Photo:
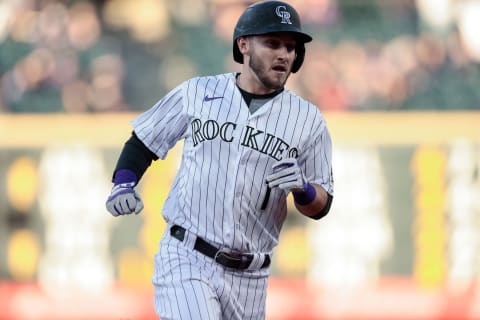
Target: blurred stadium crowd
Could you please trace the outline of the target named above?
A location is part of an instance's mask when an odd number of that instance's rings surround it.
[[[105,0],[101,1],[3,0],[0,4],[0,112],[61,112],[72,113],[146,110],[170,89],[191,76],[228,72],[237,70],[231,54],[231,40],[235,22],[245,7],[254,1],[230,0]],[[304,67],[289,80],[288,86],[326,110],[480,109],[480,91],[480,0],[290,0],[302,16],[305,30],[313,35],[315,41],[308,46]]]

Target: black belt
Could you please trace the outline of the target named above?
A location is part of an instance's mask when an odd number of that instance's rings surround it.
[[[213,259],[218,263],[226,267],[231,268],[243,270],[248,268],[253,261],[254,255],[252,254],[245,254],[226,252],[221,250],[210,244],[201,238],[200,237],[196,237],[194,249],[207,256]],[[183,242],[186,230],[182,227],[177,225],[171,226],[170,232],[171,236]],[[269,266],[271,262],[270,256],[267,254],[265,254],[265,258],[263,263],[260,268],[265,268]]]

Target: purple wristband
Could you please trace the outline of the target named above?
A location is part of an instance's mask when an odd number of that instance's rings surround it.
[[[309,184],[311,183],[306,183],[304,187],[304,191],[302,192],[292,192],[295,202],[300,205],[307,205],[309,204],[315,199],[316,195],[316,191],[313,185]]]
[[[139,181],[136,175],[132,170],[128,169],[120,169],[116,171],[114,175],[113,182],[116,185],[122,183],[129,183],[134,182],[135,184]]]

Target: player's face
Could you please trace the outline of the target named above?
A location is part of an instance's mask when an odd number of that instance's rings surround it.
[[[278,90],[284,86],[291,72],[293,62],[296,56],[295,52],[296,42],[294,35],[286,33],[264,35],[249,37],[248,65],[255,81],[269,91]]]

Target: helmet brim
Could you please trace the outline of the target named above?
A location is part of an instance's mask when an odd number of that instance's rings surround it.
[[[302,32],[291,31],[287,31],[285,32],[292,33],[295,35],[297,41],[297,45],[302,45],[306,43],[310,42],[313,40],[311,36],[307,34]],[[243,55],[240,51],[237,44],[237,40],[240,36],[233,40],[233,53],[234,61],[238,63],[243,64]],[[245,35],[241,35],[244,36],[251,36],[268,34],[273,33],[277,33],[280,31],[273,31],[271,32],[264,33],[260,33],[256,34],[256,33]]]

